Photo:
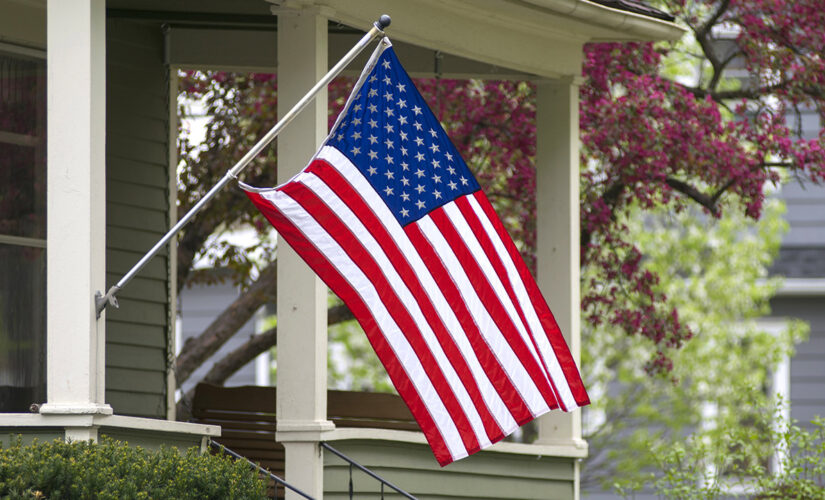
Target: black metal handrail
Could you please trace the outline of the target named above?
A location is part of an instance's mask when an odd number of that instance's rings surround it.
[[[381,499],[384,500],[384,487],[385,485],[396,492],[405,497],[412,500],[417,500],[417,498],[379,476],[367,468],[359,464],[352,459],[342,453],[325,442],[320,442],[320,445],[345,461],[349,463],[349,498],[352,500],[354,492],[353,489],[352,470],[354,466],[381,483]]]
[[[277,498],[277,484],[281,485],[286,489],[288,489],[309,500],[316,500],[304,492],[288,483],[283,479],[245,457],[213,440],[210,441],[211,446],[219,449],[223,452],[237,459],[244,460],[253,468],[259,472],[266,475],[272,480],[276,482],[276,489],[274,498]]]

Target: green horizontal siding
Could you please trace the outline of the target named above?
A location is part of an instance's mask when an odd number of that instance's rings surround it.
[[[151,140],[159,135],[165,133],[167,122],[155,116],[144,116],[136,115],[124,116],[122,114],[109,113],[107,120],[112,127],[117,129],[119,134],[127,134],[131,137],[139,139],[147,139]],[[134,92],[136,89],[129,89],[128,92]]]
[[[121,133],[112,133],[107,138],[107,142],[113,150],[121,152],[127,151],[130,159],[146,163],[160,165],[166,165],[168,161],[168,151],[165,143],[158,143],[154,141],[120,134]],[[144,108],[152,105],[147,104]]]
[[[131,390],[125,391],[106,389],[106,400],[118,414],[140,417],[151,418],[160,418],[165,416],[166,406],[166,398],[163,394],[155,393],[141,393]]]
[[[107,178],[146,186],[157,187],[164,184],[164,179],[168,179],[168,168],[165,164],[161,165],[155,165],[143,163],[126,157],[117,156],[124,153],[116,151],[111,151],[107,153]]]
[[[422,499],[574,499],[574,458],[542,457],[485,451],[466,458],[442,468],[437,463],[428,446],[409,443],[352,440],[330,442],[332,446],[397,486]],[[325,453],[325,469],[324,478],[325,500],[348,499],[349,466],[332,453]],[[353,474],[353,485],[357,498],[380,498],[380,483],[356,470]],[[400,498],[392,495],[385,489],[385,498]]]
[[[149,370],[160,372],[165,372],[165,358],[163,350],[157,348],[144,346],[124,345],[111,343],[107,346],[106,359],[107,367],[127,368]]]
[[[168,203],[167,190],[156,186],[143,186],[130,183],[113,180],[107,183],[107,194],[113,202],[115,201],[120,205],[144,208],[148,205],[152,206],[161,207]]]
[[[166,325],[157,326],[140,324],[129,322],[112,322],[112,329],[107,332],[107,341],[113,344],[153,347],[158,349],[165,350],[165,333]]]
[[[201,442],[201,436],[181,433],[152,431],[137,429],[116,428],[103,426],[98,431],[99,438],[107,437],[119,441],[142,447],[151,450],[158,450],[161,446],[168,447],[176,447],[180,449],[200,448]],[[42,442],[50,442],[58,439],[62,441],[65,437],[65,430],[61,428],[19,428],[12,429],[0,428],[0,447],[6,447],[20,439],[24,445],[30,444],[35,440]]]
[[[166,293],[166,280],[146,277],[136,277],[130,282],[128,287],[124,288],[118,295],[119,299],[132,299],[153,301],[157,303],[164,303],[160,301]],[[106,279],[113,283],[121,277],[123,273],[109,273]]]
[[[167,326],[168,321],[166,318],[166,306],[162,304],[125,299],[119,299],[120,308],[107,316],[109,320],[115,322],[123,322],[156,326]]]
[[[107,64],[110,68],[114,68],[126,70],[138,71],[150,78],[152,76],[141,70],[156,65],[159,57],[161,57],[161,52],[154,41],[150,38],[144,38],[143,42],[139,38],[143,37],[139,30],[132,30],[123,34],[127,35],[122,38],[110,38],[107,50],[116,52],[119,56],[117,59],[110,59]],[[157,89],[147,89],[146,93],[151,95],[153,94],[163,96],[163,92]],[[130,80],[116,82],[127,85],[133,81]],[[128,41],[124,38],[133,38],[137,36],[138,40]]]
[[[126,116],[130,119],[148,119],[153,120],[159,118],[152,109],[158,107],[157,105],[163,102],[159,99],[151,99],[154,104],[154,106],[146,107],[141,105],[141,101],[127,101],[113,102],[110,107],[107,104],[107,119],[111,118],[118,121],[122,122],[127,119],[122,117]],[[110,90],[125,94],[142,91],[139,87],[135,88],[110,84]],[[117,66],[108,68],[113,71],[118,71]],[[149,99],[145,99],[143,105]]]
[[[107,254],[107,272],[112,273],[123,274],[132,268],[132,267],[145,253],[146,249],[135,249],[131,251],[114,250],[112,247],[121,245],[117,243],[110,245]],[[140,272],[140,276],[146,278],[151,278],[163,280],[167,280],[166,259],[161,256],[157,256],[149,262]],[[158,240],[164,233],[158,233]]]
[[[165,383],[165,375],[155,370],[148,370],[128,368],[122,368],[110,367],[107,371],[106,388],[113,391],[139,392],[152,394],[156,392],[158,386]]]
[[[122,205],[113,199],[110,199],[107,207],[107,220],[111,218],[111,225],[117,227],[124,227],[147,231],[153,231],[162,235],[168,227],[168,215],[153,208],[139,207],[126,205]]]
[[[42,442],[50,442],[56,439],[63,439],[64,435],[61,429],[45,429],[21,427],[17,427],[12,429],[0,429],[0,447],[9,447],[12,443],[16,443],[18,439],[25,445],[29,445],[35,440]]]
[[[107,281],[110,286],[121,278],[167,230],[169,217],[168,110],[166,95],[168,91],[168,74],[163,62],[163,37],[159,27],[121,20],[110,20],[107,25]],[[168,250],[164,250],[152,260],[118,296],[120,307],[107,309],[106,400],[117,414],[165,419],[167,399],[167,353],[169,326]]]
[[[175,447],[182,450],[194,447],[200,449],[201,437],[196,435],[178,434],[167,432],[159,432],[130,429],[115,428],[103,427],[99,432],[99,436],[106,437],[150,450],[157,450],[163,447]]]

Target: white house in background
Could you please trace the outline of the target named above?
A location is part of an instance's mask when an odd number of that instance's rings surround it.
[[[175,253],[160,254],[119,294],[120,306],[96,318],[93,296],[118,280],[175,221],[175,68],[186,67],[278,71],[281,114],[309,89],[327,69],[381,13],[394,18],[389,33],[401,58],[412,75],[432,75],[435,51],[442,53],[442,77],[515,78],[535,80],[538,91],[537,128],[538,278],[575,356],[579,349],[578,91],[584,43],[591,41],[677,39],[684,31],[633,2],[598,0],[278,0],[0,0],[0,50],[3,66],[0,87],[16,89],[0,100],[1,171],[0,242],[4,271],[0,278],[0,357],[4,362],[0,377],[4,406],[0,410],[0,437],[93,439],[107,435],[146,445],[197,445],[221,433],[217,427],[175,422],[171,362],[174,353]],[[481,466],[488,463],[514,477],[529,469],[538,499],[578,497],[578,460],[588,452],[580,431],[579,412],[542,417],[537,445],[502,444],[447,468],[432,470],[432,457],[419,432],[354,432],[333,427],[326,413],[326,289],[294,255],[280,251],[278,279],[291,293],[279,293],[278,438],[286,447],[286,479],[318,499],[324,495],[324,462],[320,441],[336,441],[336,447],[382,450],[404,474],[404,488],[447,487],[472,498],[489,496]],[[302,167],[327,133],[327,104],[322,95],[279,138],[279,173],[285,180]],[[27,123],[16,123],[20,116],[32,116]]]

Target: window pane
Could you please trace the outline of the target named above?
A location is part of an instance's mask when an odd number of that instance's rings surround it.
[[[38,248],[6,245],[0,245],[0,412],[27,412],[31,403],[41,403],[45,401],[46,362],[45,355],[45,307],[46,291],[45,282],[46,250]]]
[[[46,187],[45,140],[45,61],[21,58],[0,53],[0,187],[0,234],[45,239],[45,191]]]

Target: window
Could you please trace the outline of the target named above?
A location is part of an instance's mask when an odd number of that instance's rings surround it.
[[[739,416],[742,426],[751,427],[756,430],[758,435],[765,437],[763,442],[751,443],[751,446],[762,446],[760,455],[751,459],[761,460],[759,464],[768,474],[781,475],[789,450],[781,443],[772,442],[771,437],[783,433],[790,424],[790,357],[786,353],[772,369],[764,387],[763,392],[776,407],[776,411],[766,419],[754,413],[755,408],[741,407],[742,412]],[[741,472],[731,475],[729,469],[718,469],[711,464],[707,471],[707,478],[715,478],[720,482],[722,495],[736,496],[757,495],[757,483],[754,479],[741,474],[748,466],[757,464],[742,462],[730,463],[730,468]],[[773,335],[777,340],[789,328],[788,321],[784,318],[775,318],[768,317],[757,320],[758,328]],[[717,411],[716,404],[706,403],[703,407],[703,431],[713,426]],[[738,451],[740,445],[734,444],[729,448],[731,452]]]
[[[46,144],[45,140],[46,110],[45,60],[30,53],[26,55],[10,51],[8,46],[0,45],[0,412],[28,412],[31,404],[45,402],[46,356],[45,346],[46,254]]]

